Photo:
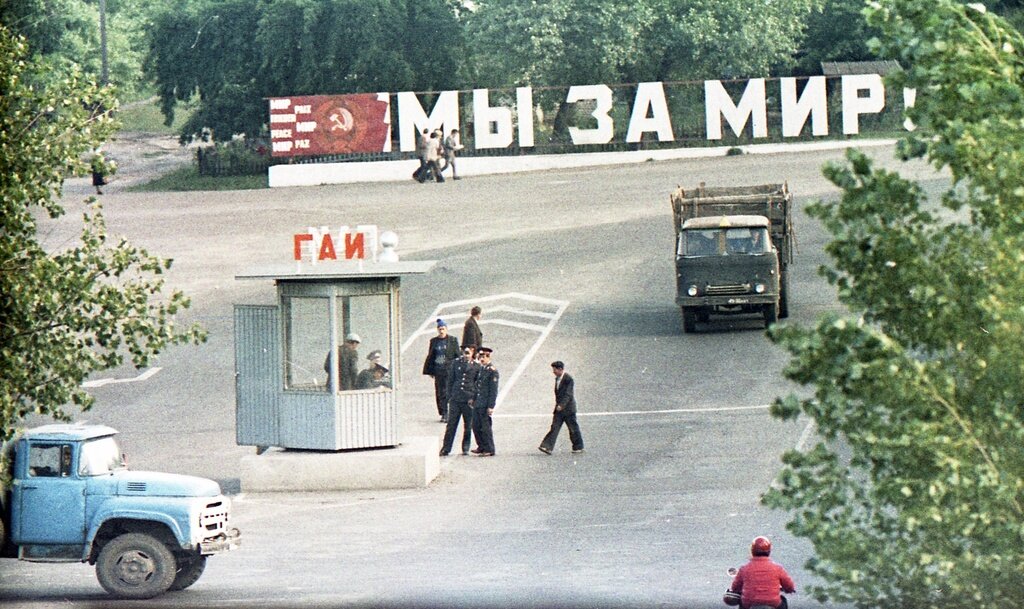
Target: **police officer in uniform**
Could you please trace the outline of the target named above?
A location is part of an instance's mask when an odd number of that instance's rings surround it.
[[[488,347],[480,347],[479,352],[480,370],[478,375],[476,396],[473,405],[473,434],[476,438],[478,448],[473,450],[480,456],[494,456],[495,450],[492,429],[492,417],[499,386],[499,375],[498,371],[491,362],[492,349]]]
[[[452,448],[455,434],[461,417],[463,424],[462,451],[464,455],[468,455],[471,443],[472,406],[476,396],[477,380],[481,367],[474,359],[474,347],[466,344],[463,348],[463,356],[456,360],[451,366],[448,373],[447,393],[448,397],[447,424],[443,444],[439,456],[448,456]]]

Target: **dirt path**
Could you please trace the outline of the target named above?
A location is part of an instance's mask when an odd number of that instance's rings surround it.
[[[181,147],[176,136],[137,132],[119,132],[114,139],[102,146],[105,153],[117,163],[118,169],[109,184],[103,187],[104,193],[115,193],[137,184],[145,183],[192,162],[195,152],[195,146]],[[66,179],[64,186],[64,196],[70,196],[96,194],[89,177]]]

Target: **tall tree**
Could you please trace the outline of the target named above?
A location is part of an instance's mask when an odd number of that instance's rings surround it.
[[[101,72],[100,4],[95,0],[0,0],[0,21],[15,33],[23,36],[29,41],[31,54],[63,66],[75,64],[88,76],[99,79]],[[105,17],[109,82],[117,86],[119,96],[130,97],[142,93],[147,87],[141,68],[144,55],[147,17],[159,0],[107,0]]]
[[[820,11],[814,11],[808,16],[806,35],[797,56],[797,61],[794,72],[800,75],[814,75],[821,74],[821,62],[844,61],[869,61],[877,58],[868,47],[868,42],[880,34],[877,28],[869,27],[863,14],[867,0],[827,0]]]
[[[788,62],[800,43],[806,16],[824,0],[781,0],[757,5],[741,0],[557,0],[541,3],[525,0],[479,0],[466,18],[473,60],[480,84],[487,86],[506,86],[522,84],[557,86],[580,84],[698,79],[709,77],[738,77],[766,75],[771,66]]]
[[[816,556],[807,566],[824,581],[814,594],[861,607],[968,607],[992,609],[1016,605],[1024,595],[1024,310],[1024,192],[1020,169],[1024,160],[1024,57],[1024,37],[979,4],[964,5],[952,0],[882,0],[869,13],[869,24],[884,33],[878,54],[899,59],[907,71],[894,76],[891,85],[914,87],[920,92],[916,106],[907,112],[919,128],[898,146],[901,159],[923,158],[952,176],[952,187],[937,201],[929,201],[921,187],[894,173],[875,168],[865,155],[851,151],[847,164],[827,167],[826,175],[844,191],[839,202],[816,204],[808,209],[833,236],[826,250],[833,262],[822,270],[851,314],[823,318],[810,328],[777,325],[769,335],[793,354],[785,376],[815,389],[812,399],[786,398],[775,402],[772,412],[789,420],[803,414],[813,419],[823,440],[806,453],[787,453],[781,488],[766,495],[767,504],[792,510],[791,531],[813,541]]]
[[[66,174],[86,173],[92,154],[116,128],[110,112],[117,107],[111,91],[85,79],[77,69],[62,70],[30,60],[25,42],[0,25],[0,82],[4,82],[4,95],[0,97],[0,441],[10,438],[19,422],[31,412],[63,419],[70,417],[69,403],[86,411],[94,400],[80,385],[91,373],[119,366],[126,358],[141,368],[167,345],[202,339],[202,331],[195,327],[177,330],[173,317],[190,302],[181,292],[165,293],[161,274],[172,264],[124,241],[110,245],[100,207],[93,198],[85,211],[80,243],[48,252],[36,237],[41,225],[66,213],[59,199]]]
[[[445,89],[459,86],[463,49],[462,30],[457,18],[459,3],[449,0],[236,0],[179,0],[154,19],[147,70],[157,82],[167,123],[172,120],[175,102],[199,94],[200,107],[183,127],[182,139],[191,139],[210,129],[215,140],[229,140],[234,134],[257,135],[264,129],[267,112],[264,98],[290,95]]]

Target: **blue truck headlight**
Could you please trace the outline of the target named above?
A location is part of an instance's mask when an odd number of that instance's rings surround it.
[[[758,294],[761,294],[765,292],[765,285],[761,283],[757,283],[754,287],[754,291]]]
[[[695,285],[691,285],[687,290],[687,294],[692,297],[693,297],[697,296],[698,292],[697,288]]]

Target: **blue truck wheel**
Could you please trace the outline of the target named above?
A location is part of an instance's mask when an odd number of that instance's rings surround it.
[[[107,543],[100,552],[96,564],[97,577],[102,587],[109,593],[118,597],[140,599],[152,598],[166,592],[174,581],[177,570],[177,564],[171,551],[161,542],[150,535],[139,533],[121,534]]]
[[[197,582],[203,573],[206,565],[207,556],[197,556],[186,559],[184,558],[179,558],[177,572],[173,582],[169,588],[169,591],[176,591],[185,589]]]

